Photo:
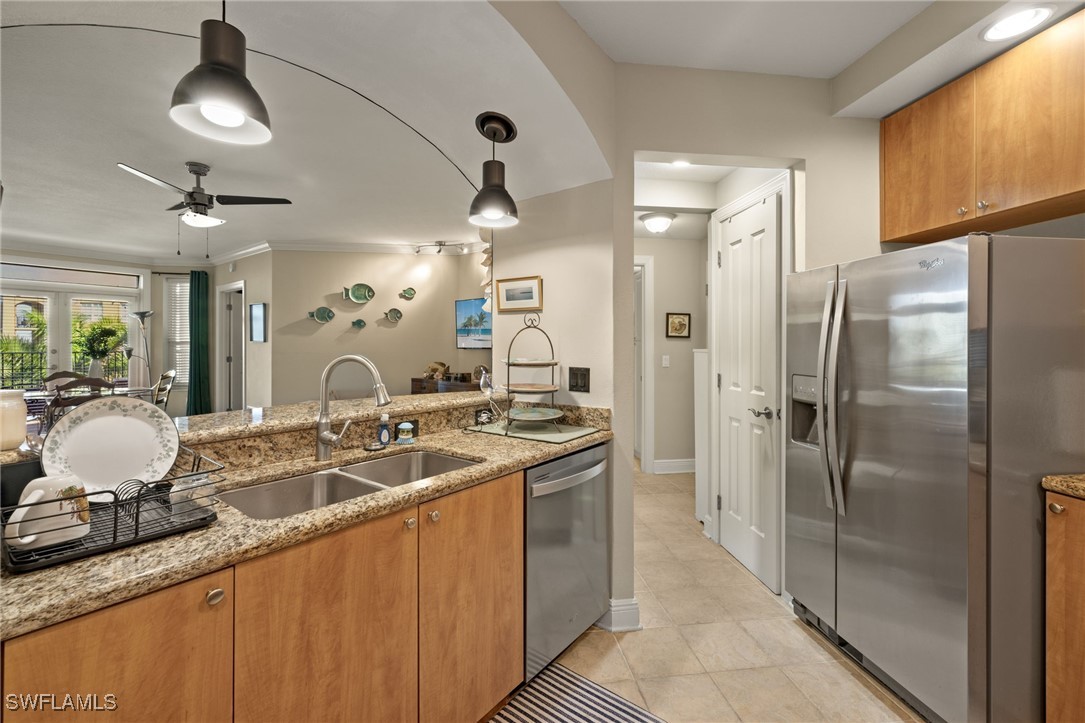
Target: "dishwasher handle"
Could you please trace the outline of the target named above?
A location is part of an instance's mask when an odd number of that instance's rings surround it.
[[[581,484],[593,478],[607,469],[607,460],[603,460],[596,465],[578,473],[565,477],[539,484],[531,485],[531,497],[536,498],[563,491]]]

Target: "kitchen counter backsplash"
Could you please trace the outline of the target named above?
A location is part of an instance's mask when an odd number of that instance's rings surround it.
[[[1085,499],[1085,473],[1080,474],[1058,475],[1053,475],[1045,476],[1042,481],[1042,485],[1044,489],[1055,492],[1078,498]]]
[[[0,639],[7,639],[129,599],[367,520],[378,517],[611,439],[609,409],[593,409],[574,419],[602,430],[562,445],[463,431],[474,422],[474,410],[490,406],[481,394],[472,392],[395,397],[391,406],[376,409],[370,400],[333,403],[334,426],[337,430],[347,418],[356,420],[344,446],[334,451],[331,461],[315,462],[315,404],[286,405],[263,410],[206,415],[183,419],[182,442],[225,464],[223,491],[413,450],[429,450],[473,460],[477,465],[282,519],[256,520],[221,502],[215,507],[219,519],[208,527],[42,570],[18,575],[0,571]],[[375,423],[381,412],[388,412],[393,420],[418,419],[421,432],[415,444],[406,448],[394,444],[379,452],[365,452],[361,447],[374,436]]]

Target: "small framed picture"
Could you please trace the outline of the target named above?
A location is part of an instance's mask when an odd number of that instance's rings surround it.
[[[267,341],[267,303],[249,304],[249,315],[250,319],[249,336],[250,341],[256,343],[262,343]]]
[[[666,315],[666,338],[690,338],[690,326],[691,314],[687,313],[672,313],[668,312]]]
[[[513,311],[543,311],[543,289],[541,276],[533,276],[507,279],[497,279],[496,284],[497,312]]]

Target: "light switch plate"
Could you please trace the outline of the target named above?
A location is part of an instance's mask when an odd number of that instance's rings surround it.
[[[590,368],[578,367],[569,367],[568,378],[568,387],[570,392],[590,392]]]
[[[670,355],[662,355],[662,368],[669,368],[671,364]]]

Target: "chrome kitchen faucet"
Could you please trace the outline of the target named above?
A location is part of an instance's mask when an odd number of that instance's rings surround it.
[[[331,459],[332,448],[338,447],[351,424],[349,419],[338,435],[331,431],[330,406],[328,381],[334,369],[345,362],[356,362],[369,370],[374,380],[375,405],[379,407],[390,404],[391,400],[375,365],[368,358],[358,355],[343,355],[330,362],[322,373],[320,385],[320,405],[317,426],[316,461],[326,461]]]

